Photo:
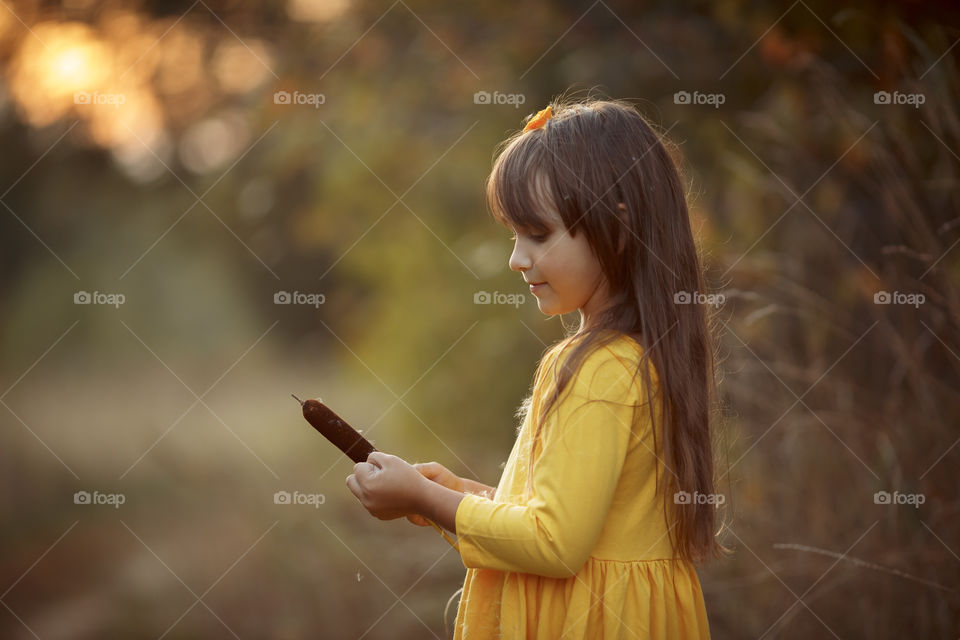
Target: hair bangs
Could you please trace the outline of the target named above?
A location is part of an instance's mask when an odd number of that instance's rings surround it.
[[[488,204],[496,221],[509,228],[538,232],[545,232],[551,229],[543,214],[546,208],[551,207],[554,199],[544,169],[547,155],[541,142],[534,136],[520,135],[509,142],[497,158],[487,181],[486,190]]]

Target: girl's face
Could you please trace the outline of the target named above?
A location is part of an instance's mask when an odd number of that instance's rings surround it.
[[[595,313],[603,308],[608,296],[606,280],[600,265],[582,232],[573,237],[565,227],[558,213],[547,207],[541,215],[550,228],[543,235],[514,230],[515,247],[509,260],[510,269],[521,272],[537,300],[539,309],[546,315],[564,314],[576,310],[581,312],[581,327],[586,326]]]

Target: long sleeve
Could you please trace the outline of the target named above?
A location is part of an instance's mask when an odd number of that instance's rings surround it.
[[[502,503],[470,494],[461,501],[456,514],[456,525],[462,561],[467,568],[485,568],[563,578],[574,576],[583,566],[599,539],[633,436],[635,406],[640,404],[640,382],[633,379],[635,362],[622,359],[607,347],[601,347],[587,357],[549,415],[541,433],[543,449],[533,468],[533,495],[523,504]]]

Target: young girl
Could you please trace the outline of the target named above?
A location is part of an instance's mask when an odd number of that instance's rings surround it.
[[[524,401],[519,435],[496,488],[458,477],[436,462],[412,466],[395,456],[375,452],[347,478],[347,486],[374,516],[387,520],[403,516],[425,526],[428,518],[457,534],[462,561],[468,569],[457,615],[455,639],[709,638],[709,628],[701,589],[694,565],[722,555],[725,550],[714,537],[718,522],[713,481],[710,418],[714,381],[713,356],[705,308],[696,301],[704,290],[681,180],[673,161],[653,129],[633,107],[617,101],[584,101],[551,104],[504,144],[487,182],[487,198],[496,219],[516,233],[509,267],[523,275],[544,314],[555,315],[580,310],[580,329],[546,351],[537,369],[531,396]]]

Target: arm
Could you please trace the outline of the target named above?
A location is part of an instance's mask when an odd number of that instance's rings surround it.
[[[407,515],[407,520],[419,526],[430,526],[428,519],[455,533],[455,520],[456,506],[453,502],[459,503],[466,494],[480,495],[492,499],[496,489],[476,481],[459,477],[444,466],[437,462],[415,463],[414,468],[433,484],[453,491],[456,497],[447,492],[434,491],[434,487],[420,485],[415,492],[415,510]],[[433,517],[431,513],[438,517]]]
[[[477,495],[492,500],[496,489],[482,483],[461,477],[463,492],[454,490],[435,483],[430,483],[426,488],[422,497],[423,503],[419,514],[431,520],[450,531],[456,534],[456,513],[460,503],[467,494]]]
[[[460,503],[466,494],[443,486],[434,482],[426,482],[422,491],[420,507],[418,513],[424,517],[429,519],[451,532],[456,533],[456,514]]]
[[[496,488],[484,484],[476,481],[464,478],[461,478],[463,485],[463,490],[467,493],[481,496],[492,500],[495,492]]]
[[[533,493],[525,503],[499,503],[474,495],[464,495],[455,513],[456,526],[463,564],[469,568],[486,568],[561,578],[571,577],[579,571],[595,547],[605,523],[631,440],[635,404],[639,403],[639,388],[633,384],[631,373],[608,352],[600,351],[589,357],[548,418],[541,435],[544,450],[533,468]]]

